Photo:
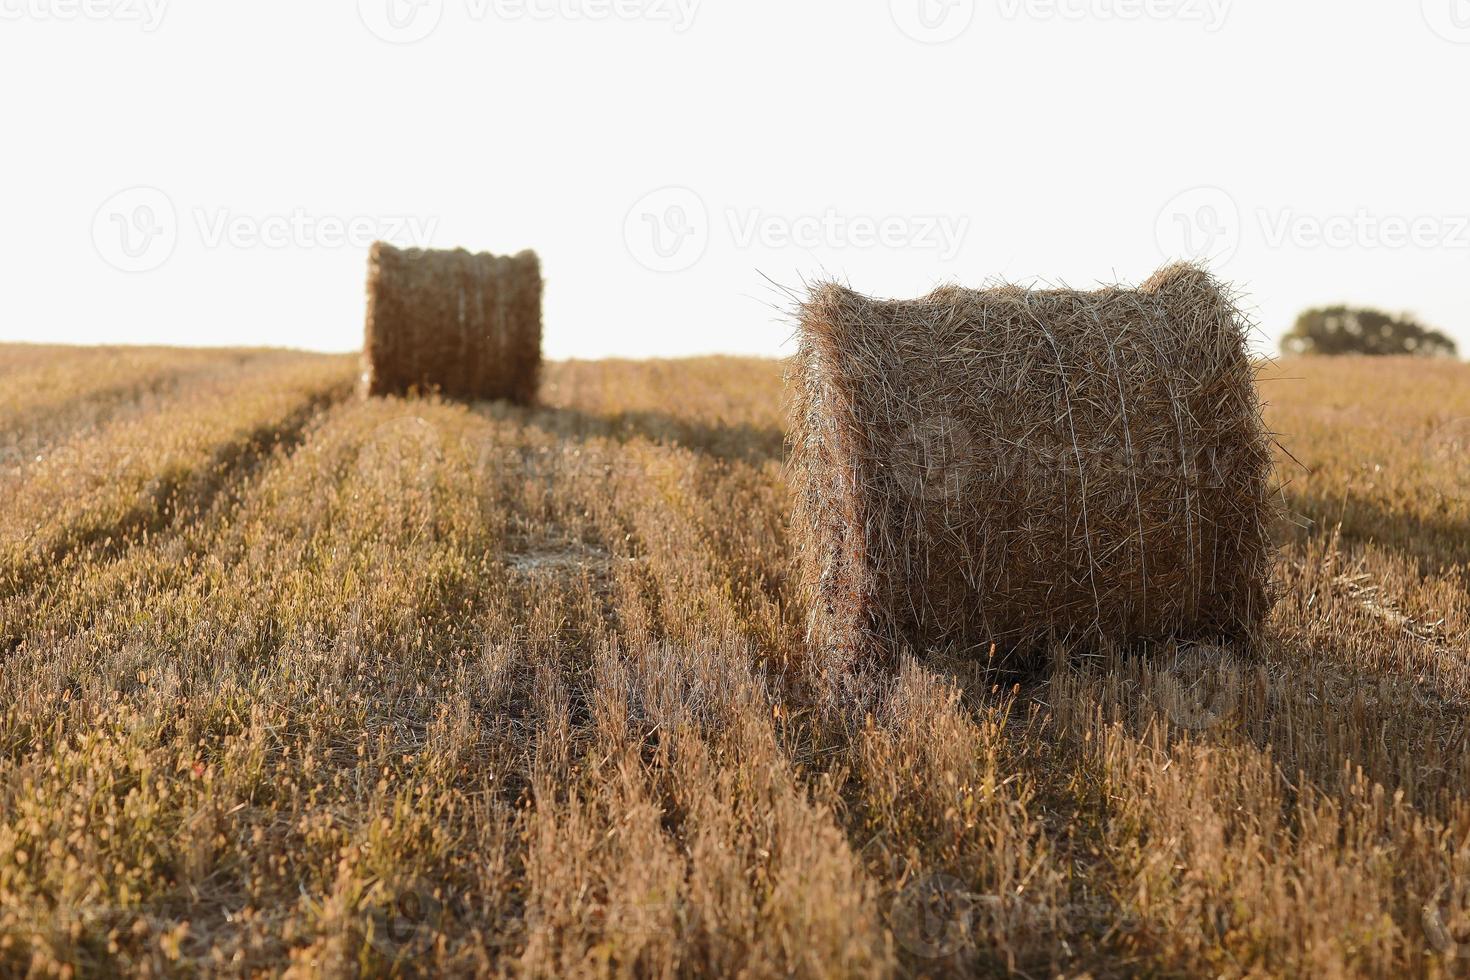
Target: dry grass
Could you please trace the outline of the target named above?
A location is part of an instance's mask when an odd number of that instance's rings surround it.
[[[1451,422],[1470,415],[1470,368],[1399,361],[1290,363],[1263,378],[1270,423],[1306,465],[1285,491],[1296,516],[1276,568],[1284,589],[1257,657],[1067,657],[1028,675],[957,657],[912,661],[836,700],[811,688],[782,447],[781,364],[733,360],[549,365],[540,408],[350,398],[351,360],[288,355],[204,361],[185,352],[105,378],[90,353],[0,347],[0,379],[53,370],[55,434],[22,406],[5,431],[51,447],[9,479],[0,546],[0,974],[7,975],[802,975],[1467,975],[1455,939],[1470,939],[1470,763],[1466,745],[1469,508]]]

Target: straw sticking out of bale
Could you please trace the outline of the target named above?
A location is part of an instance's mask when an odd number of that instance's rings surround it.
[[[1246,638],[1255,635],[1269,607],[1271,442],[1263,424],[1247,342],[1249,325],[1221,286],[1200,268],[1174,264],[1135,290],[1113,287],[1098,291],[942,288],[919,301],[881,301],[833,284],[817,286],[800,309],[800,347],[793,364],[792,475],[798,499],[794,524],[811,611],[811,638],[819,648],[855,662],[891,662],[902,651],[1032,651],[1054,641],[1103,646],[1172,638]]]
[[[363,387],[369,396],[434,390],[454,399],[504,399],[527,405],[535,399],[540,372],[542,283],[538,257],[529,250],[510,258],[456,251],[402,250],[379,241],[370,251]]]

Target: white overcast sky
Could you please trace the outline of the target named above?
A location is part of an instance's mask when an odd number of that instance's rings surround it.
[[[1267,334],[1277,336],[1304,306],[1342,301],[1408,311],[1470,343],[1470,0],[448,0],[0,0],[0,167],[0,340],[257,345],[349,350],[360,346],[367,239],[506,252],[536,248],[546,277],[545,344],[550,357],[786,352],[791,328],[776,312],[782,286],[826,274],[872,294],[913,297],[944,281],[1139,282],[1170,255],[1206,255],[1221,276],[1240,284]]]

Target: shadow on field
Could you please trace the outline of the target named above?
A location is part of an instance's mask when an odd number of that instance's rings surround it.
[[[1307,536],[1330,532],[1340,521],[1343,540],[1372,544],[1396,551],[1417,562],[1424,576],[1443,576],[1456,572],[1463,576],[1470,565],[1470,520],[1450,516],[1430,517],[1409,510],[1391,509],[1373,501],[1350,497],[1330,500],[1318,496],[1287,494],[1287,505],[1293,513],[1314,522],[1309,528],[1295,533]]]
[[[707,423],[656,411],[635,411],[600,414],[567,407],[545,406],[528,409],[518,409],[496,404],[477,408],[484,414],[516,421],[537,428],[558,438],[584,440],[591,438],[604,438],[624,443],[639,439],[675,446],[728,462],[740,462],[756,466],[783,460],[785,456],[784,435],[780,429],[760,427],[747,424],[725,425]]]

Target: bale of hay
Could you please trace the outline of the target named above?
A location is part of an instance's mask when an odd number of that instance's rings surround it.
[[[540,374],[542,281],[537,254],[528,250],[511,257],[455,251],[400,249],[379,241],[370,249],[362,389],[369,396],[435,391],[455,399],[503,399],[527,405],[536,398]]]
[[[799,350],[793,362],[792,479],[797,498],[794,518],[814,645],[861,663],[892,663],[900,652],[1034,651],[1056,641],[1101,647],[1175,638],[1254,637],[1270,606],[1271,440],[1263,424],[1247,342],[1250,326],[1225,290],[1200,267],[1173,264],[1136,289],[1113,287],[1098,291],[942,288],[917,301],[872,300],[834,283],[817,286],[799,309]]]

